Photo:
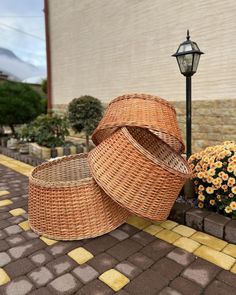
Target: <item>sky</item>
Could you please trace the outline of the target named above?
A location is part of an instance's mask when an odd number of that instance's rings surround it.
[[[46,49],[45,38],[44,15],[43,9],[44,5],[44,0],[0,0],[0,46],[11,50],[21,59],[34,65],[46,72]]]

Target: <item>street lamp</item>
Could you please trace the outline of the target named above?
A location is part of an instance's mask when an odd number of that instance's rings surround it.
[[[187,40],[180,44],[175,54],[171,55],[176,57],[180,71],[186,78],[186,138],[187,152],[186,150],[187,160],[191,155],[192,151],[191,140],[192,135],[191,134],[191,118],[192,114],[191,99],[191,76],[196,73],[201,54],[203,54],[196,43],[190,40],[189,30],[187,30]]]

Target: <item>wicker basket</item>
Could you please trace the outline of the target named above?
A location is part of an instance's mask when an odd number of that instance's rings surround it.
[[[47,237],[58,240],[76,240],[98,236],[106,233],[114,229],[125,222],[129,214],[128,211],[119,206],[102,191],[91,176],[89,169],[87,158],[87,154],[80,154],[61,158],[43,164],[35,168],[29,178],[29,220],[32,230]]]
[[[146,129],[131,127],[124,127],[119,129],[90,152],[88,158],[91,172],[96,181],[111,198],[124,207],[133,213],[146,218],[154,220],[165,220],[168,216],[171,208],[187,178],[189,178],[191,171],[186,161],[166,144]]]
[[[104,116],[92,136],[93,142],[97,145],[113,133],[120,127],[132,126],[141,127],[149,129],[179,153],[184,152],[184,145],[179,128],[177,123],[175,110],[173,106],[165,100],[159,97],[145,94],[127,94],[119,97],[113,100],[109,105]]]

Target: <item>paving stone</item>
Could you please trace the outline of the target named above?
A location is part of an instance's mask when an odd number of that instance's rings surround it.
[[[34,284],[35,285],[38,287],[40,287],[44,286],[52,280],[53,280],[54,277],[51,271],[47,268],[43,266],[38,268],[33,270],[33,271],[28,274],[28,276]]]
[[[219,273],[220,269],[219,267],[211,263],[200,258],[198,258],[189,266],[183,271],[182,275],[183,277],[192,281],[198,284],[202,287],[206,287],[215,277],[218,273]]]
[[[128,234],[130,235],[128,236],[131,236],[140,231],[139,229],[129,224],[126,223],[119,227],[119,229],[120,229]]]
[[[108,250],[107,253],[111,255],[118,260],[121,261],[125,259],[141,249],[143,247],[140,244],[130,239],[125,239],[127,240],[122,241],[113,247]]]
[[[139,229],[143,229],[148,226],[151,225],[151,222],[140,217],[136,216],[132,216],[128,218],[127,223]]]
[[[59,242],[55,240],[54,240],[41,236],[40,239],[46,244],[50,246],[55,244]]]
[[[24,277],[19,277],[13,280],[6,285],[1,287],[0,288],[0,294],[9,295],[23,295],[30,294],[28,293],[34,289],[34,287],[32,283],[31,283],[27,277],[23,276]]]
[[[3,229],[11,225],[8,221],[9,220],[1,220],[0,223],[0,229]]]
[[[195,255],[213,263],[224,269],[228,270],[233,266],[236,261],[235,258],[232,257],[221,252],[215,250],[209,247],[202,245],[204,246],[199,247],[194,253]]]
[[[160,292],[159,291],[159,295],[181,295],[183,294],[178,291],[172,288],[168,287],[167,287],[165,288]]]
[[[178,263],[179,264],[184,265],[182,266],[186,266],[188,265],[194,261],[195,261],[196,257],[192,254],[184,250],[179,248],[175,248],[174,250],[168,253],[166,257],[171,259]]]
[[[1,213],[0,214],[0,220],[4,220],[12,216],[7,212],[3,212]]]
[[[90,265],[101,274],[102,273],[109,269],[113,268],[118,262],[115,258],[110,255],[106,253],[103,253],[96,256],[87,263]]]
[[[121,241],[129,237],[129,236],[130,235],[125,232],[119,229],[117,229],[113,231],[108,234],[115,238],[119,240],[120,241]]]
[[[177,226],[174,228],[173,227],[173,231],[185,237],[189,237],[193,235],[193,234],[197,231],[187,226],[183,225],[179,225]]]
[[[157,239],[157,240],[144,247],[140,252],[147,256],[155,261],[161,258],[166,255],[166,254],[172,250],[173,250],[174,246],[161,240]]]
[[[156,271],[169,280],[173,280],[174,278],[178,276],[183,269],[183,266],[168,258],[165,257],[161,259],[154,264],[151,269],[152,269]]]
[[[179,223],[170,220],[166,220],[166,221],[160,223],[160,226],[166,229],[170,230],[177,226],[178,224]]]
[[[228,285],[227,285],[220,281],[216,280],[210,284],[206,289],[204,293],[204,294],[209,295],[235,295],[235,288],[233,288]]]
[[[232,220],[228,222],[225,227],[225,240],[231,243],[236,244],[236,220]]]
[[[114,294],[119,295],[130,295],[130,293],[126,292],[126,291],[122,289]]]
[[[31,240],[39,237],[40,236],[35,233],[31,231],[25,231],[27,232],[22,232],[22,236],[28,240]]]
[[[155,235],[159,232],[163,230],[163,227],[162,227],[158,225],[152,224],[147,227],[143,229],[143,231],[148,233],[152,235]]]
[[[11,262],[11,257],[5,252],[1,252],[0,255],[0,267],[2,267],[6,265],[10,262]]]
[[[228,271],[223,270],[217,275],[217,279],[232,287],[236,289],[236,275]]]
[[[194,295],[198,295],[202,294],[203,289],[197,284],[193,282],[182,277],[178,277],[170,283],[170,287],[174,288],[175,289],[181,293],[181,294],[186,295],[190,295],[188,294]]]
[[[137,233],[131,237],[131,239],[136,241],[140,243],[141,245],[145,246],[151,242],[157,239],[153,236],[148,233],[144,232],[145,231],[141,231]]]
[[[99,280],[100,280],[103,282],[116,292],[120,290],[131,281],[124,275],[118,271],[114,269],[110,269],[99,276]]]
[[[43,287],[38,289],[37,289],[29,293],[29,295],[51,295],[51,292],[47,289],[49,288]]]
[[[189,210],[186,213],[186,225],[197,230],[202,231],[203,231],[204,225],[204,218],[210,214],[210,212],[199,209],[194,208]]]
[[[48,263],[47,266],[50,270],[58,276],[70,271],[77,266],[77,263],[72,259],[66,255],[67,256],[64,256],[57,258],[54,260]]]
[[[6,233],[2,230],[0,230],[0,240],[4,239],[6,237]]]
[[[10,199],[3,199],[5,200],[0,200],[0,207],[7,206],[13,203]]]
[[[7,219],[7,221],[11,224],[18,224],[22,222],[23,220],[24,222],[24,218],[21,216],[14,216]]]
[[[12,258],[16,259],[22,258],[28,256],[33,253],[43,248],[45,248],[45,245],[42,241],[37,239],[37,240],[28,241],[18,246],[11,248],[8,252]]]
[[[9,281],[10,283],[10,278],[9,276],[4,269],[0,268],[0,286],[8,283]]]
[[[199,243],[195,241],[190,238],[184,237],[182,237],[180,238],[173,243],[173,245],[174,245],[187,251],[191,253],[195,251],[199,246],[200,248],[200,244]]]
[[[20,223],[19,224],[20,227],[25,231],[31,230],[30,229],[30,228],[28,220],[26,220]]]
[[[2,251],[6,251],[9,247],[9,246],[6,241],[2,240],[0,240],[0,253]]]
[[[60,256],[64,254],[66,254],[70,251],[83,244],[81,243],[83,242],[75,242],[77,243],[71,242],[58,242],[56,244],[46,248],[47,252],[53,256],[56,257]]]
[[[6,265],[5,268],[4,268],[11,278],[15,278],[26,274],[31,271],[31,270],[35,268],[35,265],[27,258],[21,258],[23,259],[19,259]]]
[[[33,263],[37,266],[41,266],[47,263],[53,259],[53,256],[49,254],[49,253],[44,250],[39,250],[41,251],[38,251],[34,253],[30,256],[29,257]]]
[[[10,246],[11,247],[13,247],[22,243],[26,241],[24,237],[22,235],[18,234],[14,235],[12,235],[8,237],[5,239],[6,241]]]
[[[114,293],[111,288],[110,288],[105,284],[99,280],[95,280],[87,284],[76,293],[76,295],[110,295],[114,294]]]
[[[103,235],[103,236],[93,239],[89,242],[86,244],[85,248],[93,254],[96,255],[107,250],[108,249],[112,247],[120,241],[109,235]],[[126,241],[125,239],[124,243]]]
[[[159,237],[157,238],[161,239],[167,242],[172,244],[173,243],[182,236],[180,236],[180,235],[170,230],[164,229],[165,230],[161,231],[154,236]]]
[[[122,273],[123,274],[130,279],[132,279],[139,275],[141,272],[142,274],[142,270],[130,262],[128,261],[124,261],[116,265],[115,269]]]
[[[230,220],[230,218],[220,215],[216,213],[212,213],[204,218],[204,230],[205,232],[221,239],[225,238],[224,237],[224,229],[226,225]]]
[[[48,287],[51,292],[56,294],[67,295],[73,294],[78,288],[82,286],[82,285],[75,277],[68,273],[69,274],[65,274],[57,278],[48,284]]]
[[[83,247],[79,247],[69,252],[68,255],[70,257],[79,264],[81,264],[85,263],[94,257],[91,253],[84,248]]]
[[[23,209],[21,208],[17,208],[15,209],[14,209],[8,212],[13,216],[18,216],[23,214],[27,212]]]
[[[196,232],[195,234],[191,236],[191,240],[192,239],[202,244],[210,247],[218,251],[221,251],[227,244],[227,242],[202,232]]]
[[[167,279],[157,272],[152,270],[148,269],[133,280],[125,287],[125,291],[129,292],[130,294],[141,295],[150,295],[159,294],[156,292],[158,292],[168,285],[168,279]]]
[[[91,281],[95,279],[99,276],[99,274],[94,268],[89,265],[85,264],[84,264],[75,268],[72,272],[72,274],[76,276],[79,280],[80,281],[84,284],[86,284]]]
[[[142,269],[145,270],[151,266],[154,262],[154,261],[145,255],[139,252],[137,253],[136,253],[129,257],[128,260],[129,261],[133,264]]]
[[[8,235],[12,235],[17,234],[22,232],[22,229],[17,225],[14,225],[10,226],[4,229],[4,230]]]
[[[235,258],[236,258],[236,245],[230,244],[228,244],[222,251],[222,252]]]

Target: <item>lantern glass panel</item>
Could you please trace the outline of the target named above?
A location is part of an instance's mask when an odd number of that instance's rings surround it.
[[[193,67],[193,72],[195,73],[197,70],[199,62],[200,57],[201,56],[197,53],[194,54]]]
[[[191,51],[192,49],[192,47],[190,43],[185,43],[187,44],[182,44],[179,49],[178,52],[179,53],[183,53],[187,51]]]
[[[177,58],[180,70],[182,74],[187,75],[191,73],[192,73],[192,66],[193,58],[193,54],[185,54],[187,55],[183,55],[177,56]]]

